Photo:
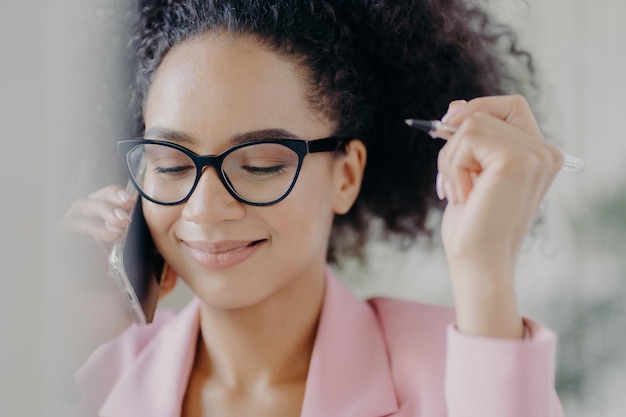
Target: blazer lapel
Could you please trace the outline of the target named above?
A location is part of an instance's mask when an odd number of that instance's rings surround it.
[[[385,342],[375,314],[366,302],[357,297],[334,277],[329,270],[324,301],[308,374],[301,417],[318,417],[322,416],[345,417],[377,417],[389,415],[399,410],[391,373]]]
[[[195,299],[172,320],[164,325],[155,338],[148,344],[114,387],[100,411],[101,417],[135,417],[139,416],[162,417],[180,417],[183,398],[194,359],[199,327],[199,300]]]

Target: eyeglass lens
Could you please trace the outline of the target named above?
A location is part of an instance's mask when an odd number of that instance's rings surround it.
[[[299,163],[298,154],[286,146],[275,143],[261,143],[238,148],[227,154],[221,165],[221,174],[239,197],[253,203],[265,203],[281,198],[290,188],[296,176]],[[128,165],[135,181],[145,195],[158,202],[167,203],[177,202],[186,198],[194,186],[198,175],[195,163],[187,154],[178,149],[158,144],[143,144],[135,147],[127,154]]]

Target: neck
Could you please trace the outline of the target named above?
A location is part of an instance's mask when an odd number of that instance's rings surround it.
[[[271,384],[286,382],[305,381],[312,351],[322,304],[325,285],[325,271],[321,270],[318,276],[297,278],[266,300],[245,308],[227,310],[217,309],[203,304],[201,312],[201,335],[197,352],[196,368],[229,386],[236,387],[260,383]]]

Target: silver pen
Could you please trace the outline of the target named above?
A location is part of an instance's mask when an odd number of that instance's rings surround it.
[[[409,126],[428,133],[431,137],[445,139],[440,136],[441,133],[455,133],[457,129],[454,126],[448,125],[438,120],[405,119],[405,123]],[[584,171],[586,164],[583,159],[563,153],[564,159],[562,170],[567,172],[580,173]]]

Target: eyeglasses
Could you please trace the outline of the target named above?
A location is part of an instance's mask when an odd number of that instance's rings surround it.
[[[277,203],[286,198],[293,188],[298,177],[304,157],[310,153],[338,151],[351,139],[337,136],[309,141],[281,138],[259,140],[241,143],[228,149],[219,155],[198,155],[186,148],[170,142],[144,139],[118,141],[118,151],[123,156],[131,181],[143,197],[152,202],[163,205],[175,205],[183,203],[190,197],[198,183],[205,167],[213,166],[225,187],[234,198],[245,204],[255,206],[267,206]]]

